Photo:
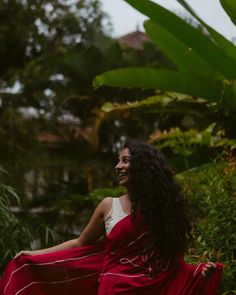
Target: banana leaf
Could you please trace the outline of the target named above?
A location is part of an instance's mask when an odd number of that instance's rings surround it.
[[[124,0],[136,9],[150,18],[159,25],[167,30],[173,35],[184,43],[190,48],[197,53],[208,62],[212,64],[225,78],[230,79],[236,79],[236,61],[228,56],[223,50],[206,35],[196,28],[188,24],[182,19],[158,4],[153,2],[149,0]]]
[[[222,50],[230,57],[236,61],[236,46],[222,35],[204,22],[199,16],[188,4],[185,0],[177,0],[196,20],[198,20],[201,25],[208,31],[210,35]]]
[[[236,25],[236,4],[235,0],[220,0],[221,4],[225,10],[226,12],[229,16],[234,24]]]
[[[179,70],[184,71],[191,73],[196,73],[202,75],[202,76],[220,77],[220,73],[215,70],[214,67],[197,53],[190,48],[184,43],[175,36],[168,32],[169,31],[162,27],[158,24],[150,20],[145,22],[144,26],[147,34],[149,35],[152,40],[165,54],[168,57],[173,61]]]
[[[216,80],[198,75],[194,74],[190,74],[172,70],[162,70],[147,68],[127,68],[117,70],[109,71],[97,76],[94,81],[94,87],[97,88],[104,85],[108,86],[119,87],[133,88],[135,87],[147,89],[155,89],[171,91],[190,95],[191,96],[203,98],[212,101],[216,102],[220,105],[221,103],[226,108],[228,108],[232,111],[236,112],[236,89],[234,85],[222,80]]]

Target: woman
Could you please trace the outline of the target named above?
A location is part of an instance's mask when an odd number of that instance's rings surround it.
[[[121,185],[127,187],[127,194],[117,198],[108,197],[103,199],[97,207],[88,224],[78,239],[71,240],[51,248],[33,251],[22,251],[10,262],[0,283],[0,295],[58,294],[114,295],[121,294],[190,295],[212,295],[216,294],[222,271],[222,265],[210,262],[200,264],[196,266],[183,262],[183,252],[186,246],[187,238],[190,234],[190,224],[184,199],[170,169],[161,153],[151,146],[134,140],[128,140],[119,154],[119,161],[115,168]],[[93,245],[102,235],[106,236],[105,240]]]

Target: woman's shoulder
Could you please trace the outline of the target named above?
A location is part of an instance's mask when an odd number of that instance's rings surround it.
[[[108,206],[112,204],[114,198],[115,199],[122,199],[127,195],[120,195],[122,196],[114,197],[104,197],[100,202],[100,204],[103,204],[104,206],[108,205]]]
[[[113,202],[113,199],[122,199],[123,196],[119,196],[121,197],[104,197],[99,204],[99,208],[100,207],[102,211],[104,216],[107,216],[111,210]]]
[[[100,204],[102,204],[104,206],[108,206],[112,204],[113,198],[114,197],[105,197],[101,200]]]
[[[104,217],[107,216],[107,215],[111,209],[112,205],[113,199],[112,197],[104,197],[100,202],[98,206],[100,209],[100,211]]]

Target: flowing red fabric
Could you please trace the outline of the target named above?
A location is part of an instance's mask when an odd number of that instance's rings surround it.
[[[159,259],[156,258],[155,251],[151,234],[137,219],[135,224],[130,215],[117,223],[110,232],[105,241],[94,245],[60,251],[48,254],[29,256],[21,256],[17,259],[13,259],[8,265],[0,282],[0,295],[101,295],[134,295],[138,294],[149,295],[216,295],[222,272],[222,265],[218,263],[216,269],[207,281],[202,277],[201,271],[205,264],[193,265],[184,262],[182,253],[175,259],[171,261],[167,258]]]

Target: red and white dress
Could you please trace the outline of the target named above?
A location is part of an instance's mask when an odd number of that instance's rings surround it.
[[[47,254],[31,256],[20,256],[9,263],[0,282],[0,295],[115,295],[190,295],[216,295],[222,272],[222,265],[218,263],[215,271],[207,281],[201,276],[201,271],[205,264],[193,265],[184,262],[182,252],[175,260],[166,259],[157,260],[152,235],[143,224],[138,216],[135,221],[123,211],[118,198],[114,198],[112,208],[105,221],[107,235],[105,240],[95,245],[79,247]]]

